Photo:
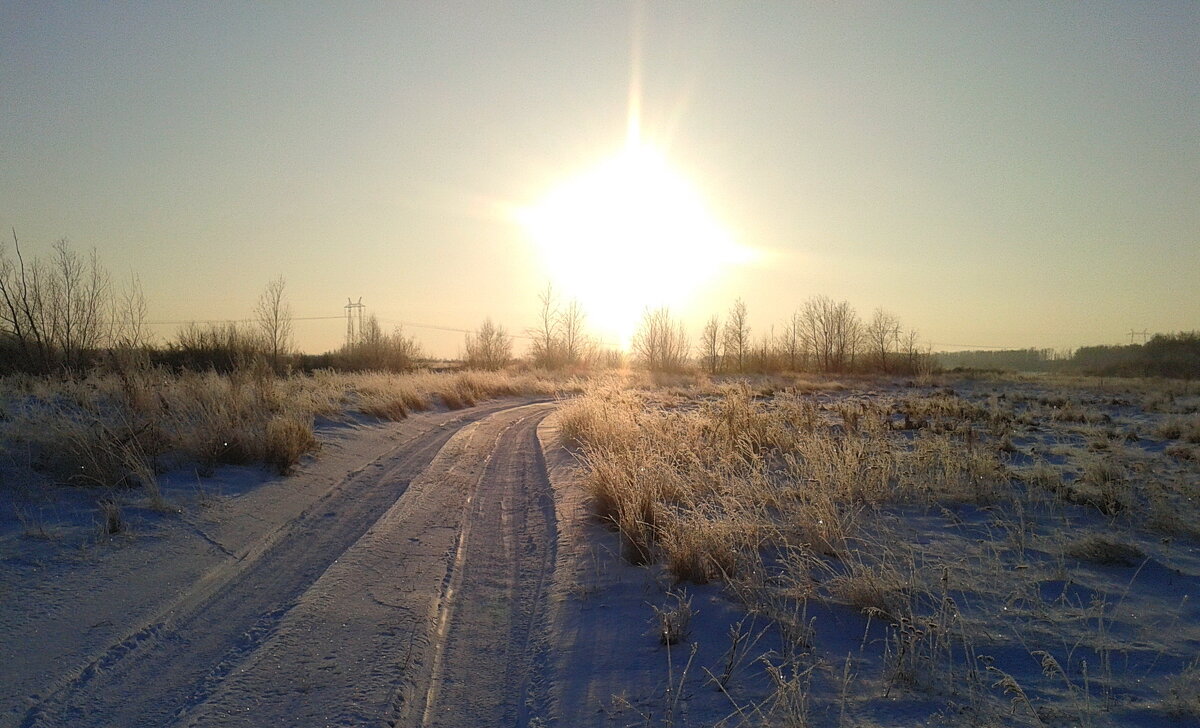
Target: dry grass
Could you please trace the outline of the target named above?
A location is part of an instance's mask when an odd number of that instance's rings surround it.
[[[1200,660],[1196,660],[1181,672],[1169,681],[1164,702],[1164,708],[1167,715],[1177,720],[1200,721]]]
[[[121,508],[115,499],[109,498],[103,498],[97,501],[100,516],[100,520],[97,527],[100,536],[116,535],[126,531],[127,527]]]
[[[658,563],[677,582],[723,581],[752,614],[767,616],[796,647],[796,655],[765,664],[818,682],[839,666],[824,664],[812,673],[812,633],[805,605],[817,600],[831,610],[853,610],[884,629],[880,692],[904,689],[950,696],[982,725],[1055,721],[1097,725],[1096,714],[1113,708],[1115,677],[1106,623],[1113,605],[1079,596],[1057,600],[1037,582],[1071,584],[1074,568],[1140,567],[1149,557],[1136,540],[1103,534],[1069,536],[1081,524],[1140,532],[1142,545],[1161,541],[1151,530],[1193,538],[1194,486],[1185,472],[1164,478],[1138,446],[1134,426],[1104,412],[1097,402],[1129,407],[1117,394],[1078,391],[968,399],[945,387],[921,397],[897,389],[886,398],[815,389],[812,394],[748,383],[670,382],[667,390],[598,386],[560,408],[562,441],[579,452],[596,515],[620,533],[625,557],[635,563]],[[997,619],[1021,633],[1025,662],[1003,662],[979,652],[980,641],[996,640]],[[761,713],[804,719],[808,707],[794,680],[780,680]],[[1038,664],[1037,651],[1053,660],[1062,676],[1030,678],[1027,663]],[[1170,709],[1187,716],[1195,697],[1176,682]],[[1058,649],[1066,625],[1076,629],[1076,644]],[[867,635],[852,660],[867,664]],[[1191,461],[1175,451],[1164,457],[1190,468]],[[846,629],[845,616],[835,619],[837,631]],[[1091,666],[1078,655],[1091,649]],[[1030,686],[1032,679],[1062,684]],[[1079,633],[1080,612],[1089,627]],[[1037,639],[1055,648],[1039,651]],[[791,707],[776,715],[770,705]]]
[[[662,607],[652,606],[658,623],[658,631],[660,644],[668,646],[678,644],[686,641],[690,635],[690,625],[694,612],[691,605],[691,598],[682,592],[672,592],[667,595],[674,600],[674,604],[668,604]]]
[[[313,431],[313,424],[311,418],[303,419],[301,415],[294,413],[277,415],[267,422],[262,459],[282,474],[288,473],[299,462],[303,455],[318,449],[319,445]]]
[[[1090,506],[1106,515],[1116,515],[1130,507],[1130,500],[1126,484],[1127,476],[1120,464],[1113,460],[1093,460],[1085,466],[1082,476],[1068,487],[1065,497],[1073,503]]]
[[[157,469],[194,462],[204,474],[223,464],[264,464],[285,475],[306,455],[319,449],[313,423],[317,417],[340,418],[353,411],[388,420],[405,418],[411,412],[430,409],[439,401],[452,408],[468,406],[488,398],[518,394],[546,394],[579,387],[577,382],[551,380],[530,374],[476,373],[392,375],[319,372],[313,375],[278,378],[260,367],[224,375],[213,372],[173,374],[157,369],[134,369],[114,374],[59,380],[24,377],[9,377],[0,388],[6,420],[0,426],[0,440],[29,452],[30,463],[59,482],[112,489],[143,488],[155,508],[166,508],[157,489]]]
[[[1189,417],[1175,417],[1165,420],[1156,427],[1155,433],[1159,438],[1181,440],[1193,444],[1200,444],[1200,416],[1193,416]]]
[[[1118,541],[1099,535],[1092,535],[1087,537],[1074,541],[1065,548],[1065,554],[1069,557],[1105,566],[1137,566],[1145,557],[1145,553],[1141,549],[1134,545]]]
[[[700,582],[734,574],[759,550],[797,546],[821,555],[845,554],[861,510],[889,502],[931,498],[970,502],[990,502],[1000,468],[989,449],[960,446],[949,435],[927,434],[908,447],[891,436],[885,413],[868,403],[842,407],[835,418],[823,417],[809,400],[788,392],[777,394],[768,404],[755,398],[747,386],[736,386],[697,406],[678,408],[658,406],[641,393],[606,389],[563,405],[560,423],[565,443],[581,448],[596,514],[619,530],[636,561],[663,560],[678,579]]]

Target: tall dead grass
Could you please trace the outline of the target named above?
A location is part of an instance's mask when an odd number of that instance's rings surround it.
[[[800,649],[790,668],[801,674],[813,667],[808,606],[816,600],[844,631],[846,608],[866,616],[861,648],[847,656],[847,673],[874,663],[884,696],[894,689],[914,689],[955,696],[984,724],[1006,724],[1006,708],[1017,703],[1033,717],[1058,711],[1085,725],[1103,708],[1068,689],[1063,700],[1049,697],[1056,686],[1034,685],[1017,655],[1032,656],[1038,640],[1057,649],[1057,629],[1076,622],[1080,608],[1105,611],[1091,626],[1113,619],[1111,606],[1054,600],[1055,584],[1071,584],[1072,569],[1139,569],[1161,538],[1144,530],[1195,538],[1186,522],[1194,495],[1188,461],[1169,466],[1166,476],[1151,477],[1150,455],[1133,449],[1126,434],[1139,423],[1107,416],[1096,402],[1127,406],[1108,393],[1060,394],[1035,389],[961,395],[946,387],[920,393],[897,387],[882,395],[766,387],[759,383],[670,382],[666,389],[597,387],[559,408],[563,442],[577,449],[597,516],[619,532],[625,558],[636,563],[658,562],[677,582],[721,580],[752,614],[767,616]],[[1073,631],[1074,648],[1058,651],[1063,682],[1101,685],[1106,691],[1119,682],[1107,658],[1111,640],[1105,626]],[[1189,419],[1176,415],[1156,432],[1160,438],[1187,439]],[[1128,537],[1078,538],[1078,527],[1089,522],[1096,533],[1128,528]],[[1171,710],[1187,713],[1192,695],[1172,697]],[[997,619],[1018,643],[997,639]],[[869,641],[883,650],[878,659],[864,651]],[[1047,445],[1059,436],[1078,445]],[[1089,678],[1085,650],[1095,654]],[[1088,445],[1102,433],[1105,447]],[[789,707],[782,718],[801,716]]]
[[[564,441],[581,449],[596,514],[620,531],[628,558],[638,562],[662,559],[677,578],[701,582],[738,573],[763,551],[797,548],[825,556],[844,556],[856,535],[858,514],[886,502],[936,498],[981,503],[997,497],[993,489],[1001,469],[990,450],[963,446],[949,436],[929,433],[908,444],[892,436],[885,411],[867,402],[843,407],[837,413],[819,412],[811,400],[792,393],[779,393],[768,402],[755,398],[747,387],[732,387],[716,398],[679,408],[657,406],[637,391],[605,389],[565,404],[559,417]]]
[[[337,419],[353,412],[392,421],[440,405],[450,408],[466,407],[490,398],[520,394],[546,394],[578,387],[578,383],[503,372],[421,373],[411,375],[318,373],[311,376],[276,377],[266,368],[241,369],[225,375],[214,372],[173,374],[159,369],[143,368],[60,380],[17,376],[0,383],[0,398],[5,416],[0,423],[0,440],[26,451],[28,462],[61,482],[117,489],[143,487],[158,503],[157,470],[193,462],[204,473],[224,464],[266,464],[281,474],[291,471],[302,458],[320,447],[313,427],[317,417]]]

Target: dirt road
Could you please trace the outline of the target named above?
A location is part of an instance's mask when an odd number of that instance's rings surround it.
[[[134,626],[80,669],[71,669],[43,689],[17,724],[23,726],[268,726],[369,725],[434,726],[526,725],[547,705],[547,590],[554,573],[557,528],[554,502],[536,429],[553,403],[488,405],[405,440],[386,454],[338,480],[307,509],[268,534],[235,550],[218,544],[227,557],[180,592],[152,618]]]

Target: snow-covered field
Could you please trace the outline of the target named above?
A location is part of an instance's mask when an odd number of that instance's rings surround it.
[[[1191,725],[1200,723],[1200,424],[1200,391],[1180,383],[1021,380],[1007,378],[915,383],[877,380],[595,390],[570,403],[514,397],[453,411],[443,407],[389,423],[362,417],[330,419],[316,429],[321,452],[303,458],[288,477],[254,466],[178,467],[158,478],[160,493],[55,485],[31,469],[31,453],[11,444],[4,452],[0,520],[0,725],[406,725],[649,726],[770,725]],[[703,488],[661,503],[643,552],[596,514],[594,471],[604,454],[572,428],[571,408],[596,406],[634,452],[644,484],[672,473]],[[806,522],[821,484],[854,487],[849,498],[825,502],[837,524]],[[749,455],[713,478],[700,470],[724,436]],[[685,550],[666,535],[673,522],[705,536]],[[717,555],[725,571],[679,562],[682,553]],[[122,524],[113,529],[99,501],[110,501]],[[663,432],[689,434],[670,446],[652,438]]]
[[[692,634],[675,656],[676,674],[691,645],[698,650],[688,678],[668,693],[663,680],[641,712],[650,724],[678,724],[685,706],[712,705],[690,724],[843,725],[1195,725],[1200,720],[1200,396],[1194,383],[989,378],[931,383],[860,381],[760,385],[596,392],[567,406],[562,415],[583,445],[593,492],[630,502],[609,511],[639,541],[638,523],[654,521],[645,549],[666,581],[654,605],[674,594],[693,603]],[[740,673],[726,681],[714,652],[739,655]],[[753,626],[728,632],[728,604],[751,616]],[[718,585],[692,586],[704,562],[722,574]],[[745,631],[760,639],[747,648]],[[630,483],[632,495],[612,494]],[[729,699],[711,704],[714,690]]]

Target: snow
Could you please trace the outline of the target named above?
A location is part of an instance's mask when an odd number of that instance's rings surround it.
[[[817,725],[899,726],[916,724],[1153,726],[1200,725],[1200,530],[1196,521],[1200,466],[1180,440],[1154,434],[1168,418],[1196,418],[1200,397],[1136,384],[994,380],[946,381],[956,397],[980,408],[1008,407],[1018,419],[1003,461],[1015,481],[1038,469],[1070,486],[1098,459],[1115,461],[1138,506],[1113,514],[1044,494],[1015,502],[888,505],[872,515],[871,537],[892,543],[912,564],[913,586],[939,599],[923,605],[920,624],[895,625],[827,599],[793,599],[757,606],[729,584],[675,584],[660,565],[633,566],[621,558],[618,536],[590,514],[579,462],[559,441],[550,406],[516,398],[453,412],[426,412],[392,424],[365,419],[321,423],[321,451],[284,478],[253,467],[221,467],[205,478],[180,468],[159,482],[170,511],[157,510],[133,491],[120,494],[126,531],[101,535],[95,502],[104,491],[36,482],[18,453],[6,452],[0,507],[0,725],[105,725],[147,685],[127,685],[124,693],[103,693],[104,675],[139,675],[128,660],[163,650],[256,561],[267,563],[280,544],[303,543],[320,523],[349,518],[343,494],[394,484],[339,543],[326,546],[331,562],[314,561],[311,574],[279,574],[284,603],[253,615],[246,628],[227,638],[219,627],[191,653],[215,658],[152,677],[175,702],[139,725],[257,725],[270,716],[292,725],[473,725],[489,714],[527,726],[760,725],[787,713]],[[897,382],[810,394],[828,416],[846,401],[937,397],[938,389]],[[681,642],[663,645],[659,613],[677,613],[685,602],[692,613]],[[396,454],[429,442],[428,459],[413,473],[398,475]],[[787,634],[769,614],[786,607],[807,629]],[[542,478],[553,503],[506,488]],[[1088,555],[1097,538],[1129,547],[1109,560]],[[543,452],[533,459],[514,438],[534,426]],[[515,497],[531,499],[514,512]]]

